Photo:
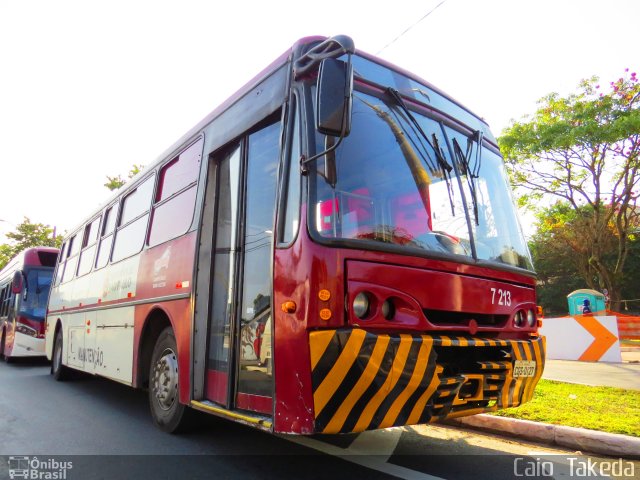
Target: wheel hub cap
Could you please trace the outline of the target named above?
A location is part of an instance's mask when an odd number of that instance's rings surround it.
[[[152,384],[153,393],[158,402],[159,406],[164,410],[170,409],[176,400],[178,383],[178,365],[175,353],[170,349],[166,349],[159,358],[153,367]]]

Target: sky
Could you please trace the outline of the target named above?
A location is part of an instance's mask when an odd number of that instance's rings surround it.
[[[358,49],[375,54],[426,79],[487,120],[496,136],[513,120],[535,110],[537,100],[550,92],[569,94],[581,80],[596,74],[606,83],[621,76],[625,68],[640,71],[636,22],[640,15],[639,0],[576,1],[572,0],[482,0],[362,1],[325,0],[321,2],[273,1],[121,0],[100,1],[0,0],[0,241],[25,218],[55,227],[58,234],[75,227],[112,195],[104,186],[108,175],[126,175],[133,164],[148,165],[181,136],[296,41],[303,36],[347,34],[353,38]]]

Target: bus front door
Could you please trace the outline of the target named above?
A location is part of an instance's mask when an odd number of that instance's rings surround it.
[[[194,341],[194,399],[202,398],[232,409],[246,410],[271,415],[273,406],[272,331],[271,313],[273,230],[277,169],[279,156],[280,123],[275,122],[249,135],[233,146],[213,155],[209,168],[201,234],[196,310],[196,331],[207,330],[207,343],[196,337]],[[206,306],[201,297],[207,293],[211,302]],[[204,369],[196,363],[202,358],[206,359]],[[207,238],[211,239],[211,248],[206,247]],[[208,258],[212,265],[206,274]],[[203,311],[208,313],[205,321]]]

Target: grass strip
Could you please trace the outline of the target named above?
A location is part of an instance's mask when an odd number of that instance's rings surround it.
[[[498,411],[494,415],[560,425],[583,428],[640,437],[640,391],[622,389],[610,387],[597,387],[540,379],[531,401],[519,407]]]

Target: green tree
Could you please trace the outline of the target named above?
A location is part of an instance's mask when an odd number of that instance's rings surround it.
[[[586,228],[580,215],[589,212],[574,211],[569,205],[558,203],[550,207],[543,209],[538,213],[536,225],[537,229],[529,244],[538,277],[538,303],[544,307],[545,312],[553,314],[567,314],[566,295],[574,290],[581,288],[599,289],[597,273],[589,262],[590,252],[587,236],[582,233],[582,229]],[[622,303],[620,311],[638,311],[640,307],[640,285],[637,281],[640,275],[640,239],[636,233],[630,233],[629,238],[629,254],[621,275],[620,290],[621,299],[635,301]],[[617,240],[614,228],[610,226],[608,235],[602,236],[605,246],[604,261],[609,264],[615,260]]]
[[[120,188],[125,184],[127,180],[123,179],[120,174],[114,177],[110,176],[106,176],[108,181],[103,185],[107,188],[112,191],[116,190]],[[128,175],[128,179],[132,178],[140,172],[144,167],[144,165],[140,165],[134,164]]]
[[[536,231],[529,244],[538,277],[538,303],[543,306],[547,314],[567,314],[567,302],[566,295],[572,291],[581,288],[599,289],[597,275],[589,264],[590,248],[588,241],[582,230],[586,227],[580,213],[587,213],[573,210],[567,203],[558,202],[553,206],[543,209],[537,214]],[[609,235],[606,239],[609,246],[615,242],[614,234],[611,230]]]
[[[13,257],[25,249],[38,246],[46,246],[60,248],[62,241],[62,236],[53,237],[53,228],[41,223],[33,223],[25,216],[23,222],[16,226],[16,230],[5,235],[9,242],[5,244],[0,245],[0,269],[4,267]]]
[[[555,198],[576,213],[569,226],[576,229],[573,240],[580,238],[588,248],[587,262],[589,268],[579,272],[588,284],[590,274],[595,272],[597,289],[609,289],[613,307],[618,308],[625,264],[628,257],[630,237],[637,228],[640,211],[637,204],[640,191],[640,87],[636,73],[626,71],[625,75],[609,85],[606,93],[595,77],[581,82],[577,93],[562,97],[554,93],[540,100],[537,111],[521,121],[513,121],[498,140],[513,183],[518,188],[520,204],[536,209],[542,197]]]
[[[619,310],[624,313],[635,314],[640,314],[640,282],[637,281],[640,277],[640,239],[638,235],[634,235],[630,243],[628,260],[625,266],[625,281],[622,288],[622,299],[632,301],[628,302],[623,302]]]

